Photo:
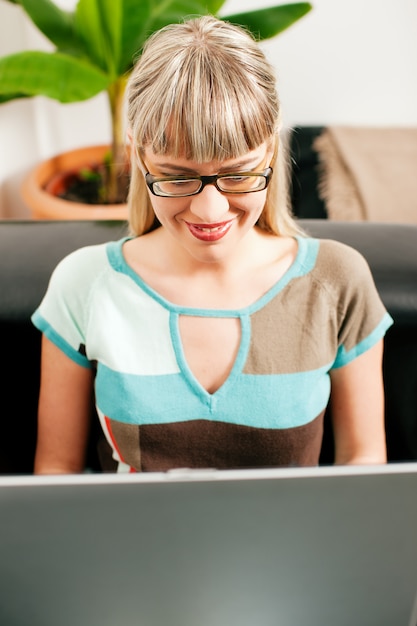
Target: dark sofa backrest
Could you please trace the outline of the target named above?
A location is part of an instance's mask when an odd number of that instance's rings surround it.
[[[417,460],[417,225],[359,222],[344,223],[313,219],[300,221],[313,236],[335,239],[352,246],[362,253],[369,263],[379,293],[394,321],[385,338],[384,363],[384,374],[388,457],[390,461],[402,461]],[[328,461],[331,446],[329,441],[325,442],[322,459]],[[327,436],[331,432],[328,427]]]
[[[119,222],[0,222],[0,337],[2,358],[1,397],[0,473],[32,473],[36,434],[36,416],[39,385],[40,335],[30,322],[30,316],[39,303],[46,289],[51,272],[59,260],[71,251],[82,246],[118,239],[127,233],[126,224]],[[306,220],[301,222],[304,228],[314,236],[337,239],[355,247],[367,258],[383,301],[394,319],[395,324],[387,334],[384,364],[386,397],[386,419],[389,460],[394,461],[417,460],[417,226],[361,223],[338,223],[325,220]],[[332,462],[331,428],[327,428],[322,457],[322,463]],[[89,463],[93,469],[98,469],[94,446],[95,436],[94,432]]]

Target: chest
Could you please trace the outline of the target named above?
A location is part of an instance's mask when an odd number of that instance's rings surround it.
[[[225,311],[196,310],[185,307],[167,307],[141,290],[130,292],[131,298],[101,297],[95,315],[90,316],[87,335],[88,359],[103,363],[113,371],[125,373],[132,377],[180,376],[194,389],[196,384],[211,395],[227,382],[241,374],[255,376],[289,374],[308,371],[332,362],[337,349],[337,329],[328,315],[329,305],[317,298],[312,302],[303,286],[299,283],[300,297],[292,297],[288,290],[279,293],[255,310]]]
[[[178,321],[178,329],[185,361],[192,374],[206,391],[213,394],[224,383],[231,371],[238,355],[242,333],[240,318],[200,317],[181,315]]]

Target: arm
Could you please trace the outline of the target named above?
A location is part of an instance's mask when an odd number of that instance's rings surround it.
[[[35,474],[41,474],[75,473],[83,471],[90,423],[91,406],[94,372],[75,363],[43,335],[42,342],[41,380],[38,416],[38,436],[35,460]]]
[[[353,464],[386,463],[386,451],[384,421],[384,392],[382,371],[383,339],[376,345],[348,364],[331,372],[332,391],[331,396],[331,404],[335,444],[335,464]]]

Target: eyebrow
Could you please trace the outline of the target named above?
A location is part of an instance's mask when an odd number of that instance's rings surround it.
[[[196,170],[182,166],[171,163],[155,163],[155,166],[162,171],[165,169],[172,171],[179,174],[191,174],[197,177],[199,174]],[[250,164],[254,164],[255,158],[252,157],[245,160],[240,161],[236,164],[225,166],[219,169],[218,173],[222,173],[232,171],[246,171],[246,170]]]

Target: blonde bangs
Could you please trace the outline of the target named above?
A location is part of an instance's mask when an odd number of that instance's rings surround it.
[[[164,36],[172,30],[172,25],[152,38],[145,49],[131,80],[129,106],[131,131],[138,148],[150,146],[156,154],[169,154],[175,157],[182,156],[198,162],[235,158],[254,149],[275,134],[279,117],[279,105],[275,90],[275,77],[271,68],[267,65],[254,40],[246,33],[232,27],[232,38],[229,25],[222,30],[222,22],[214,32],[205,33],[201,20],[175,26],[185,31],[180,43],[169,49],[172,38]],[[242,40],[234,44],[233,38],[243,39],[245,44],[245,56],[242,60]],[[147,48],[152,47],[152,57],[148,62]],[[156,46],[165,54],[156,54]],[[257,71],[257,65],[263,69]]]
[[[248,88],[247,80],[239,91],[228,78],[228,72],[224,69],[216,81],[204,80],[198,68],[194,68],[195,72],[189,72],[187,81],[182,77],[175,91],[175,106],[167,108],[164,105],[154,112],[154,116],[148,118],[148,127],[143,135],[156,154],[170,154],[175,157],[183,156],[188,159],[198,162],[207,162],[235,158],[256,148],[270,138],[274,131],[274,119],[269,110],[260,110],[260,104],[256,94]],[[165,98],[170,99],[169,93]]]

